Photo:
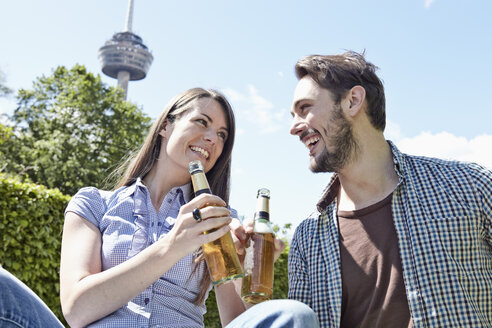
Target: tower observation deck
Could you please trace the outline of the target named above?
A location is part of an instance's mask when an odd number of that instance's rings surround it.
[[[129,0],[127,16],[125,28],[124,32],[115,33],[111,39],[109,40],[99,49],[98,56],[102,66],[103,73],[118,80],[118,85],[124,89],[126,99],[129,81],[140,80],[145,78],[153,60],[153,57],[148,48],[144,44],[142,38],[132,32],[133,8],[134,0]]]

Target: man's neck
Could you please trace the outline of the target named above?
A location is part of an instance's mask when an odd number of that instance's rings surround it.
[[[340,188],[338,195],[338,205],[340,210],[355,210],[364,208],[373,204],[383,199],[393,191],[398,183],[398,176],[394,169],[391,149],[381,133],[379,137],[365,139],[365,142],[360,142],[360,152],[355,160],[349,164],[339,172]]]

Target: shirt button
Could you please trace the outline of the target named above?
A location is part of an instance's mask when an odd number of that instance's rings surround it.
[[[172,199],[168,199],[168,203],[172,203]]]
[[[154,222],[152,222],[151,224],[152,228],[154,226]]]
[[[145,300],[144,301],[146,305],[149,303],[150,299],[149,298],[145,298]]]
[[[158,226],[161,226],[163,224],[160,222],[158,222]]]

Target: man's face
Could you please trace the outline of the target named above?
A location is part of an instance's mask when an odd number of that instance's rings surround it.
[[[352,132],[352,128],[351,124],[345,117],[341,104],[334,101],[332,93],[328,90],[321,87],[308,75],[299,80],[298,84],[295,90],[293,103],[291,113],[293,117],[293,122],[290,131],[291,134],[299,137],[309,150],[310,162],[310,169],[314,172],[339,172],[348,164],[355,154],[357,147],[357,143]]]

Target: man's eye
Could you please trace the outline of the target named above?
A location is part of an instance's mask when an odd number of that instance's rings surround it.
[[[304,104],[300,106],[300,108],[301,112],[310,107],[310,105],[308,104]]]

